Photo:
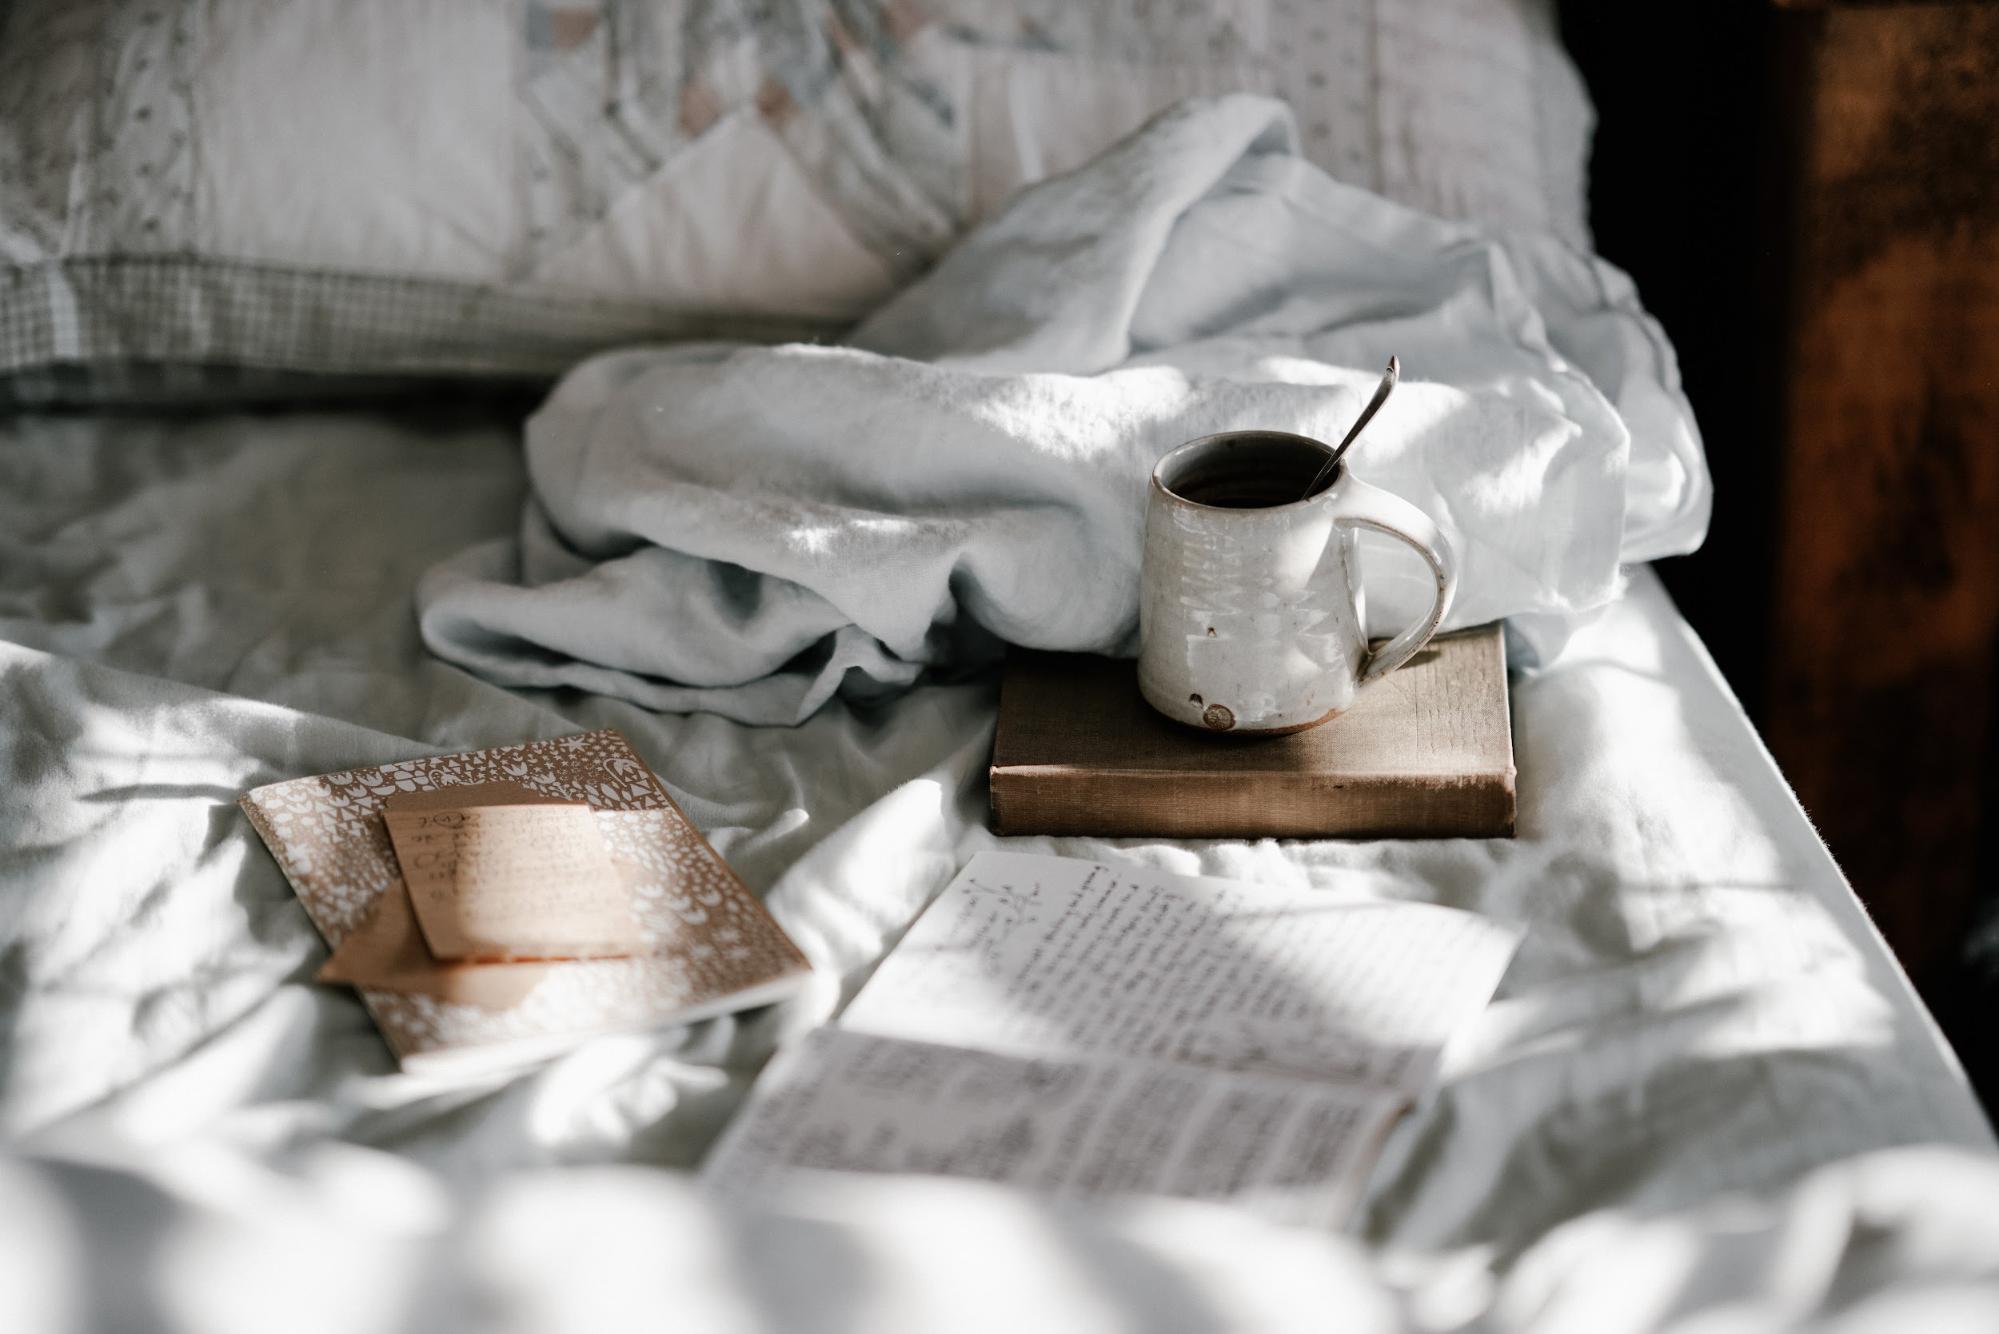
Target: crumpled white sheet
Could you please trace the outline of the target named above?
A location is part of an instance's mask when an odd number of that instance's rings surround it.
[[[1885,1150],[1821,1168],[1765,1198],[1721,1200],[1666,1217],[1591,1216],[1553,1234],[1548,1243],[1496,1278],[1477,1253],[1443,1259],[1376,1256],[1347,1236],[1283,1228],[1210,1207],[1142,1200],[1082,1210],[963,1180],[820,1178],[752,1212],[703,1195],[683,1176],[612,1166],[504,1175],[469,1193],[442,1191],[421,1172],[367,1151],[328,1146],[289,1173],[246,1171],[237,1162],[203,1183],[199,1156],[166,1171],[109,1173],[52,1159],[0,1161],[0,1279],[13,1331],[178,1329],[213,1334],[366,1334],[496,1328],[598,1334],[607,1330],[961,1332],[1144,1330],[1146,1334],[1541,1330],[1615,1334],[1759,1334],[1790,1329],[1865,1334],[1989,1334],[1999,1323],[1999,1165],[1990,1155],[1933,1147]]]
[[[1999,1295],[1992,1138],[1961,1075],[1706,657],[1647,572],[1543,670],[1514,682],[1521,836],[1513,841],[1165,842],[992,838],[982,823],[993,683],[930,684],[876,706],[836,701],[795,729],[651,713],[601,695],[503,691],[423,652],[409,606],[417,575],[447,553],[508,531],[524,485],[512,428],[410,415],[0,421],[0,1140],[0,1291],[10,1333],[85,1327],[444,1329],[506,1322],[598,1329],[621,1313],[656,1326],[859,1329],[1042,1327],[1170,1328],[1161,1299],[1193,1327],[1283,1328],[1261,1296],[1298,1292],[1298,1325],[1493,1331],[1988,1330]],[[1122,1212],[1067,1214],[1005,1192],[868,1182],[719,1225],[685,1178],[777,1041],[827,1018],[966,857],[989,846],[1141,860],[1180,871],[1351,887],[1452,905],[1523,925],[1528,935],[1495,1003],[1450,1055],[1438,1093],[1396,1132],[1350,1240],[1265,1231],[1248,1220],[1145,1224]],[[619,726],[816,963],[818,983],[794,1004],[685,1029],[600,1040],[518,1078],[451,1082],[401,1076],[351,993],[309,983],[325,949],[233,802],[244,788],[293,775],[594,727]]]
[[[1550,237],[1486,235],[1337,183],[1299,155],[1288,110],[1273,100],[1241,96],[1184,103],[1081,170],[1030,189],[853,333],[851,347],[665,347],[608,353],[571,373],[528,425],[531,499],[519,537],[470,550],[432,572],[419,594],[426,643],[445,657],[504,685],[577,687],[663,709],[708,709],[746,721],[796,723],[839,690],[872,696],[914,681],[924,668],[990,661],[999,640],[1049,649],[1132,652],[1145,477],[1160,453],[1212,430],[1260,426],[1338,440],[1396,353],[1409,377],[1351,457],[1355,472],[1426,509],[1455,546],[1462,578],[1448,626],[1512,617],[1516,637],[1549,656],[1575,622],[1617,595],[1620,564],[1693,549],[1706,531],[1709,477],[1670,349],[1620,273]],[[1427,569],[1392,543],[1371,538],[1363,564],[1370,632],[1387,635],[1423,617],[1433,592]]]

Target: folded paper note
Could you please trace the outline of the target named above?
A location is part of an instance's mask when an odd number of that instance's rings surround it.
[[[782,999],[802,986],[811,971],[803,955],[667,794],[656,777],[616,731],[599,731],[552,740],[369,767],[270,784],[244,795],[241,804],[334,952],[323,975],[355,985],[404,1068],[511,1066],[559,1052],[587,1035],[692,1021]],[[497,807],[583,810],[588,814],[629,907],[629,955],[551,962],[462,962],[436,958],[422,936],[384,816]]]
[[[385,807],[384,818],[419,925],[432,954],[446,960],[561,959],[631,955],[643,948],[630,885],[614,866],[587,803],[488,805],[405,810],[392,801]]]
[[[365,922],[347,934],[316,975],[317,981],[341,983],[411,996],[427,996],[450,1003],[496,1010],[517,1006],[554,967],[551,963],[530,962],[471,964],[439,960],[428,947],[419,931],[404,884],[398,879],[379,897]]]

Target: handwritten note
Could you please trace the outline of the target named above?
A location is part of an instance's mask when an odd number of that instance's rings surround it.
[[[724,1194],[755,1193],[801,1169],[925,1173],[988,1178],[1060,1195],[1167,1195],[1229,1202],[1284,1221],[1333,1225],[1353,1211],[1395,1117],[1425,1091],[1448,1039],[1488,1003],[1520,939],[1516,929],[1462,911],[1326,890],[1173,875],[1147,867],[985,851],[977,856],[918,920],[835,1025],[812,1033],[772,1066],[749,1107],[718,1144],[703,1175]]]
[[[847,1027],[907,1038],[1039,1055],[1101,1053],[1389,1086],[1414,1096],[1428,1084],[1447,1039],[1485,1007],[1513,955],[1519,932],[1475,915],[1431,905],[1358,898],[1327,891],[1173,875],[1149,868],[1010,853],[981,853],[927,910],[840,1019]]]
[[[482,805],[453,808],[390,806],[383,813],[418,923],[432,953],[441,959],[570,958],[631,955],[644,949],[629,887],[615,869],[587,804],[545,802],[529,805]]]
[[[883,1038],[834,1028],[815,1031],[765,1076],[756,1101],[719,1144],[702,1171],[711,1188],[735,1197],[768,1191],[795,1170],[923,1173],[994,1180],[1060,1196],[1161,1195],[1232,1203],[1278,1221],[1315,1226],[1342,1225],[1364,1190],[1368,1167],[1403,1103],[1391,1092],[1109,1058],[1031,1058]]]

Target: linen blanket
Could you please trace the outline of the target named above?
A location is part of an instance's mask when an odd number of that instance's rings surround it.
[[[440,654],[507,686],[574,686],[662,709],[707,709],[750,722],[798,722],[841,688],[859,696],[908,685],[926,668],[979,665],[1003,642],[1099,653],[1133,652],[1144,480],[1157,456],[1184,440],[1224,428],[1264,427],[1338,440],[1394,352],[1410,376],[1350,459],[1355,471],[1429,511],[1455,546],[1463,574],[1449,626],[1506,618],[1536,656],[1550,656],[1574,622],[1616,596],[1620,564],[1693,549],[1705,534],[1708,476],[1670,349],[1619,273],[1549,237],[1484,235],[1336,183],[1301,157],[1283,104],[1241,96],[1182,104],[1078,172],[1037,185],[856,330],[848,347],[669,347],[608,354],[571,373],[527,428],[532,495],[518,539],[482,546],[438,568],[419,593],[426,642]],[[1392,634],[1428,609],[1429,578],[1407,553],[1372,539],[1363,563],[1371,633]]]

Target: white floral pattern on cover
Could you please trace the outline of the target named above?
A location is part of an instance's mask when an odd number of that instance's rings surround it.
[[[803,971],[805,960],[773,926],[760,904],[702,837],[619,733],[603,730],[550,740],[325,774],[259,787],[240,803],[281,866],[321,934],[335,947],[365,920],[379,897],[399,882],[396,858],[380,813],[387,798],[399,792],[433,791],[466,784],[512,781],[545,796],[590,803],[610,852],[634,874],[635,906],[651,955],[571,962],[554,967],[519,1005],[498,1010],[364,987],[361,993],[393,1050],[404,1059],[453,1049],[644,1024],[696,1004]]]

